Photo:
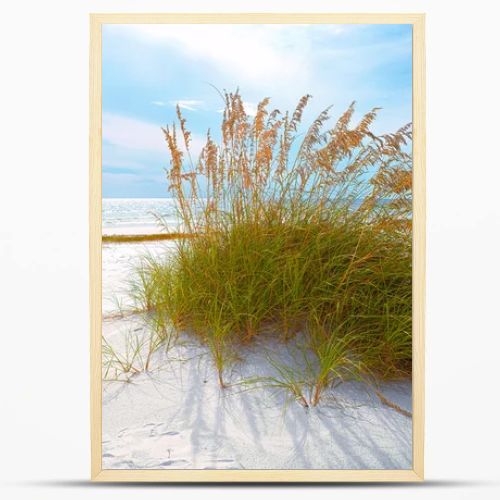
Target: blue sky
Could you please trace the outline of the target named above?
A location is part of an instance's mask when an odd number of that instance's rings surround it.
[[[104,25],[103,34],[103,197],[125,198],[167,197],[168,193],[163,169],[168,165],[169,157],[160,127],[172,122],[175,117],[175,104],[179,103],[193,136],[192,146],[195,153],[201,149],[208,128],[218,130],[221,119],[222,100],[213,86],[231,91],[239,87],[248,114],[252,114],[261,98],[270,97],[272,108],[293,111],[300,97],[309,92],[313,97],[304,116],[304,124],[313,119],[322,110],[333,103],[332,119],[337,118],[353,100],[357,101],[357,118],[375,106],[383,108],[374,127],[376,133],[390,132],[411,121],[412,101],[411,77],[412,73],[412,34],[410,25]]]

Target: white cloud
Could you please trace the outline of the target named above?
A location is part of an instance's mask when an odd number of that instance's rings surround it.
[[[166,152],[166,146],[161,126],[112,113],[103,113],[102,121],[103,135],[103,139],[107,142],[114,145],[134,149]]]
[[[159,107],[164,107],[170,104],[170,105],[174,106],[178,105],[182,109],[186,109],[191,111],[195,111],[204,105],[204,101],[198,100],[172,100],[167,102],[159,100],[151,101],[151,104]]]
[[[251,116],[255,116],[257,112],[257,104],[256,104],[252,102],[244,101],[243,104],[243,106],[247,115]]]
[[[257,111],[257,104],[252,102],[247,101],[243,101],[243,105],[245,112],[248,116],[254,117],[256,115]],[[222,113],[224,112],[224,108],[217,110],[218,113]]]
[[[181,109],[186,109],[191,111],[195,111],[204,104],[204,102],[199,100],[179,100],[175,101],[170,101],[170,103],[174,106],[178,105]]]
[[[155,152],[159,152],[167,154],[168,150],[162,130],[160,125],[155,124],[112,113],[103,113],[102,123],[103,135],[103,140],[110,144],[123,148]],[[192,134],[190,147],[191,153],[194,158],[198,156],[206,140],[203,136],[196,134]]]
[[[195,62],[209,62],[215,65],[219,71],[233,76],[239,81],[258,83],[265,79],[279,78],[281,82],[291,79],[303,79],[308,77],[308,56],[311,46],[307,30],[300,29],[300,25],[293,25],[292,35],[290,35],[291,28],[286,25],[175,25],[151,24],[153,25],[140,25],[114,26],[115,30],[126,29],[128,33],[154,43],[165,43],[176,46]]]

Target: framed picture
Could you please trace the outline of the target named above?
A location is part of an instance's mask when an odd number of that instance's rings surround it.
[[[99,481],[246,482],[421,481],[423,477],[424,409],[425,133],[424,14],[93,14],[90,18],[90,238],[92,479]]]

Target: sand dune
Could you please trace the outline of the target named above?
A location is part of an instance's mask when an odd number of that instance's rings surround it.
[[[104,382],[103,398],[103,468],[110,469],[174,468],[181,469],[226,469],[230,468],[263,469],[410,469],[412,457],[412,420],[384,405],[367,384],[347,382],[326,393],[319,406],[307,409],[294,401],[286,391],[271,386],[263,379],[277,375],[269,360],[288,362],[299,354],[292,342],[286,347],[266,337],[241,352],[241,358],[226,376],[232,387],[221,390],[218,385],[212,360],[206,348],[187,336],[168,351],[161,349],[154,354],[149,372],[132,375],[129,382]],[[108,311],[112,311],[111,297],[120,292],[127,269],[144,246],[133,244],[105,247],[103,252],[104,268],[105,300],[109,299]],[[140,314],[124,318],[104,320],[103,333],[106,340],[119,351],[126,351],[126,338],[131,335],[147,340],[149,331]],[[385,396],[404,409],[411,410],[411,385],[408,381],[383,385],[381,389]],[[161,251],[167,243],[145,245],[149,251]]]

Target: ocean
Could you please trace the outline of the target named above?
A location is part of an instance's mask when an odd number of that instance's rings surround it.
[[[165,232],[165,225],[169,231],[176,232],[181,230],[181,224],[177,214],[177,203],[175,199],[171,198],[103,198],[102,203],[102,231],[104,235],[127,234],[147,234]],[[362,200],[357,200],[352,204],[353,208],[358,208]]]
[[[145,198],[141,199],[137,198],[103,198],[102,203],[102,224],[103,234],[146,234],[160,232],[165,229],[159,221],[160,218],[170,229],[174,230],[179,227],[179,220],[177,216],[176,200],[170,198]]]

